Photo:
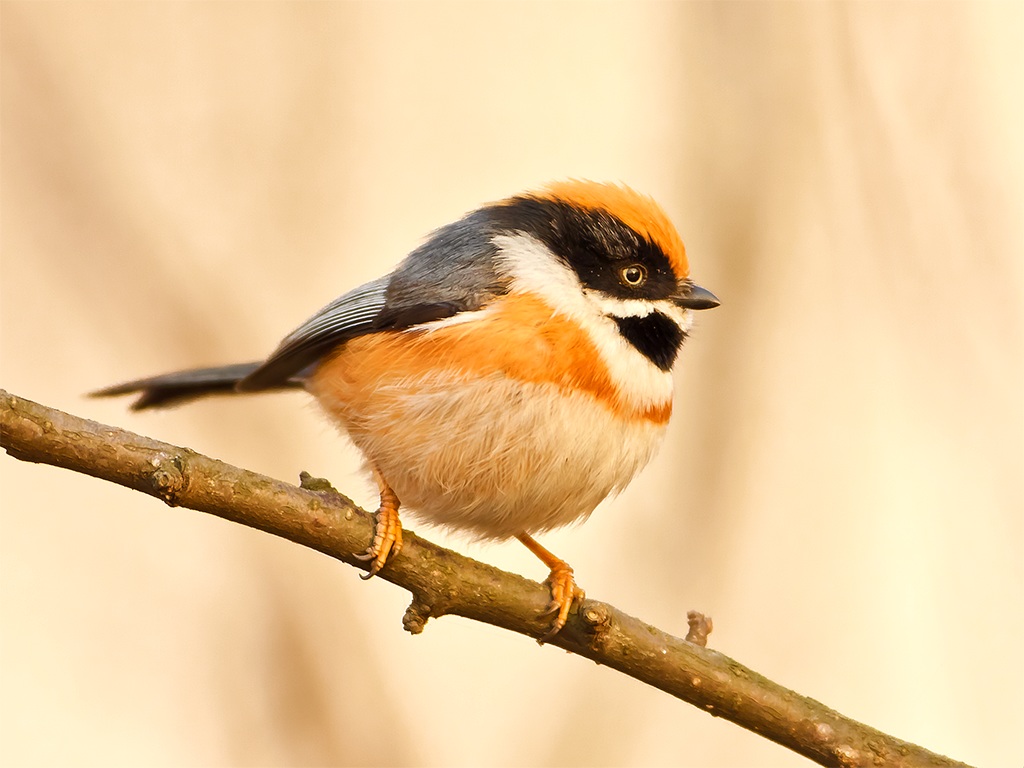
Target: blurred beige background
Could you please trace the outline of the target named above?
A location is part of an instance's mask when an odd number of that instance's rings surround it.
[[[353,454],[299,394],[208,403],[160,414],[128,414],[123,401],[88,401],[82,392],[142,374],[260,357],[305,316],[344,290],[390,269],[427,231],[482,203],[564,176],[622,180],[660,199],[687,240],[695,277],[723,298],[722,308],[704,315],[678,366],[678,402],[668,445],[648,471],[585,526],[543,539],[572,563],[588,593],[680,634],[690,607],[715,616],[713,646],[769,676],[871,725],[976,765],[1019,766],[1024,755],[1024,317],[1024,130],[1021,3],[800,4],[50,3],[2,2],[0,385],[25,397],[193,448],[286,480],[304,469],[329,478],[366,505],[374,501]],[[403,592],[291,544],[87,478],[0,458],[0,763],[13,766],[566,765],[802,766],[804,759],[615,673],[499,630],[445,617],[414,638],[402,632]],[[479,546],[434,535],[468,554],[540,579],[544,569],[518,544]],[[643,558],[652,525],[662,532]]]

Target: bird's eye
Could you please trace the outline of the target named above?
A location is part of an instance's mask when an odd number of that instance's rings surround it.
[[[641,285],[646,280],[647,274],[645,269],[642,265],[634,264],[621,269],[620,275],[622,282],[629,286],[634,287]]]

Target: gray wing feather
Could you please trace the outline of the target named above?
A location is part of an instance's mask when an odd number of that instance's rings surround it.
[[[494,298],[507,292],[509,279],[496,268],[497,249],[492,240],[497,232],[490,209],[481,209],[470,213],[461,219],[436,230],[427,241],[410,253],[394,272],[388,288],[388,312],[402,312],[420,305],[451,305],[459,312],[479,310]]]
[[[309,366],[343,341],[375,331],[374,321],[385,306],[389,275],[352,290],[331,302],[316,313],[283,340],[278,347],[261,366],[240,381],[237,387],[239,391],[253,391],[278,386]]]
[[[458,221],[436,230],[427,241],[409,254],[393,273],[352,290],[324,307],[283,340],[275,352],[257,369],[238,384],[238,391],[253,391],[280,386],[314,364],[344,341],[369,333],[400,330],[460,313],[479,309],[508,290],[508,278],[497,270],[495,256],[497,250],[492,241],[497,231],[492,211],[485,208],[468,214]]]

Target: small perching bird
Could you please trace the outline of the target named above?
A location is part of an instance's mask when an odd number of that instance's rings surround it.
[[[543,548],[532,536],[586,518],[603,499],[622,490],[651,459],[659,445],[672,411],[672,367],[692,325],[692,311],[717,307],[716,296],[691,282],[684,244],[662,209],[651,199],[621,185],[568,180],[484,206],[435,232],[391,273],[340,296],[292,332],[265,361],[177,372],[107,388],[96,395],[141,394],[134,409],[164,406],[207,395],[304,387],[362,452],[381,492],[375,534],[364,556],[370,563],[367,578],[379,572],[403,547],[399,505],[425,521],[488,540],[518,538],[548,566],[553,621],[546,640],[562,629],[574,600],[583,596],[567,563]]]

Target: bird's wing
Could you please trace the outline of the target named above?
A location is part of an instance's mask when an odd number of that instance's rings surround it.
[[[390,275],[358,287],[344,294],[321,309],[297,328],[282,341],[274,352],[255,370],[239,382],[237,389],[241,391],[256,391],[277,386],[311,365],[343,341],[378,330],[373,323],[386,304],[387,287]]]
[[[368,333],[399,330],[479,309],[507,290],[507,281],[495,268],[495,250],[487,211],[476,211],[457,221],[435,231],[429,239],[408,255],[393,273],[352,290],[324,307],[284,339],[264,363],[239,383],[238,391],[253,391],[279,386],[315,363],[343,342]]]

